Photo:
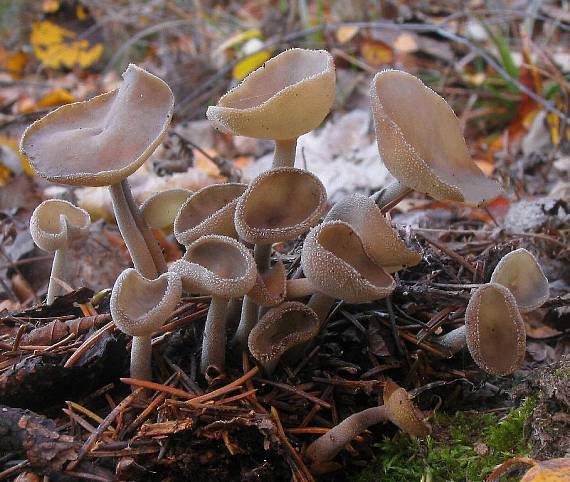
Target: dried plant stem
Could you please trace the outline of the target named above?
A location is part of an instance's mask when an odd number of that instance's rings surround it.
[[[152,257],[145,240],[138,228],[130,210],[124,191],[125,187],[122,183],[117,183],[109,186],[115,216],[119,229],[129,252],[136,270],[147,279],[155,279],[157,276],[157,270]]]
[[[272,168],[285,167],[294,167],[296,150],[297,138],[293,139],[285,140],[275,140],[275,147],[273,163]]]
[[[225,364],[225,354],[226,340],[225,325],[227,305],[229,300],[222,297],[212,297],[212,298],[205,325],[202,348],[201,363],[201,371],[204,375],[210,366],[218,371],[222,371]]]
[[[52,268],[50,276],[47,295],[46,304],[51,305],[53,302],[57,294],[61,293],[61,287],[57,281],[65,279],[65,255],[66,251],[65,247],[60,249],[56,250],[53,260]]]
[[[376,203],[380,209],[382,213],[386,213],[394,207],[406,196],[413,190],[398,181],[393,182],[381,190],[373,194],[371,197]]]
[[[306,456],[313,464],[317,464],[329,461],[347,444],[354,438],[371,426],[388,420],[387,413],[384,406],[380,406],[367,409],[352,415],[347,418],[319,438],[309,446],[306,452]]]
[[[143,380],[152,380],[152,375],[151,361],[152,353],[151,336],[134,336],[132,340],[130,374],[132,378]]]

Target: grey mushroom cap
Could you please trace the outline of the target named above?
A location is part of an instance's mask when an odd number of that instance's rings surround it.
[[[158,192],[149,197],[141,206],[141,212],[145,220],[150,227],[154,229],[165,229],[172,226],[180,208],[193,193],[192,191],[185,189],[180,189],[176,188]]]
[[[497,182],[486,177],[470,157],[457,117],[445,100],[411,74],[395,70],[386,70],[376,74],[372,82],[371,89],[372,108],[379,150],[384,163],[393,176],[406,186],[440,200],[450,200],[478,206],[483,205],[496,198],[503,192]]]
[[[150,280],[144,277],[134,269],[130,268],[122,272],[117,279],[113,288],[110,301],[111,314],[116,325],[123,332],[133,336],[149,336],[155,331],[160,328],[169,317],[180,300],[182,287],[179,275],[173,272],[167,272],[155,279]]]
[[[52,252],[67,247],[72,240],[86,234],[89,228],[90,222],[90,216],[86,211],[78,207],[67,201],[54,199],[49,199],[38,205],[32,214],[30,221],[30,233],[36,245],[45,251]]]
[[[74,103],[62,106],[30,125],[23,134],[19,149],[40,176],[54,182],[73,185],[100,186],[116,184],[137,170],[159,145],[171,120],[174,104],[174,97],[166,82],[131,63],[123,75],[123,82],[117,90],[97,96],[87,101]]]
[[[177,273],[181,276],[184,289],[189,292],[201,293],[224,298],[240,297],[248,293],[253,287],[256,281],[257,273],[255,261],[249,250],[242,244],[232,238],[218,235],[208,235],[200,238],[190,245],[185,253],[184,258],[175,262],[170,266],[169,270]]]
[[[546,277],[540,265],[534,256],[524,248],[520,248],[505,255],[496,266],[491,277],[491,282],[500,284],[508,288],[514,296],[517,302],[518,307],[521,312],[526,312],[531,311],[541,306],[550,296],[548,279]]]
[[[231,134],[263,139],[283,140],[295,138],[318,127],[330,110],[335,97],[335,71],[333,58],[329,53],[323,50],[290,49],[269,60],[262,66],[247,76],[242,83],[224,95],[215,106],[210,106],[207,111],[207,117],[217,129]]]

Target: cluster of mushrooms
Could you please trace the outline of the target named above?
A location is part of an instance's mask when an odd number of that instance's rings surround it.
[[[140,167],[160,143],[172,118],[174,97],[167,83],[133,64],[129,66],[118,89],[89,100],[60,107],[28,127],[21,140],[21,150],[39,175],[53,182],[77,186],[109,186],[116,220],[134,264],[118,277],[111,294],[111,312],[116,326],[133,338],[131,353],[131,377],[151,380],[151,336],[171,316],[183,293],[212,296],[203,335],[201,371],[207,378],[224,371],[226,352],[226,326],[242,309],[239,324],[229,343],[231,351],[248,350],[269,375],[281,360],[301,357],[323,326],[335,302],[362,303],[389,297],[396,287],[392,273],[421,262],[421,255],[408,248],[384,214],[412,190],[440,199],[481,206],[502,194],[499,184],[485,176],[470,157],[456,117],[446,101],[412,75],[391,69],[377,73],[372,82],[370,94],[380,157],[397,181],[369,197],[357,193],[346,197],[327,211],[327,192],[319,179],[307,170],[294,167],[297,138],[319,126],[331,109],[335,96],[335,70],[332,56],[324,50],[289,49],[267,62],[207,110],[207,117],[217,129],[230,134],[275,141],[273,167],[247,184],[233,183],[210,185],[196,192],[173,190],[157,193],[140,207],[132,197],[127,178]],[[548,283],[533,255],[522,248],[507,255],[498,265],[489,283],[474,291],[467,307],[464,326],[434,340],[454,353],[467,346],[478,366],[493,374],[509,374],[521,366],[525,350],[525,329],[520,313],[539,307],[548,297]],[[311,445],[306,455],[315,465],[331,459],[349,440],[370,425],[388,419],[412,435],[425,436],[430,429],[401,387],[388,383],[382,405],[351,416]],[[88,231],[89,214],[64,200],[46,200],[34,211],[29,228],[38,247],[56,253],[46,302],[50,304],[65,285],[65,248]],[[306,234],[301,253],[301,270],[288,274],[278,255],[272,263],[272,245],[297,239]],[[183,258],[167,265],[151,229],[169,229],[185,250]]]

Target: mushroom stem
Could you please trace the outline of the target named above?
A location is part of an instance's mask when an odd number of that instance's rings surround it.
[[[136,270],[148,279],[155,279],[157,276],[157,271],[150,252],[144,238],[138,228],[130,209],[126,198],[123,184],[119,182],[109,187],[115,216],[119,229],[129,252]]]
[[[55,251],[53,261],[52,268],[49,281],[46,303],[47,305],[51,305],[54,300],[56,295],[61,292],[61,287],[58,281],[64,279],[65,275],[65,248],[61,248]]]
[[[301,278],[297,279],[290,279],[286,281],[286,293],[287,299],[291,299],[302,298],[314,294],[316,290],[307,278]]]
[[[273,161],[272,168],[287,167],[293,167],[295,162],[296,146],[297,142],[297,138],[292,139],[284,140],[275,140],[275,146],[274,157]]]
[[[371,197],[380,209],[382,213],[386,213],[394,207],[406,196],[414,190],[395,180],[394,182],[373,194]]]
[[[332,307],[336,300],[333,298],[321,292],[315,292],[311,297],[307,305],[310,308],[316,313],[319,319],[321,328],[322,328]]]
[[[444,335],[438,337],[434,340],[441,346],[449,351],[450,355],[452,355],[458,352],[466,346],[466,329],[464,324],[462,326],[453,330],[449,332]]]
[[[210,305],[205,325],[203,338],[201,362],[201,371],[204,375],[209,367],[214,367],[217,371],[222,371],[225,363],[225,349],[226,345],[225,322],[225,316],[229,299],[221,297],[213,296]]]
[[[143,380],[152,380],[152,372],[151,363],[152,351],[151,336],[133,336],[131,351],[131,358],[130,373],[132,378]]]
[[[254,258],[259,272],[263,273],[269,269],[270,265],[270,258],[271,254],[272,246],[271,244],[265,244],[261,245],[257,243],[254,248]]]
[[[155,265],[157,272],[157,276],[167,271],[167,267],[165,259],[158,242],[154,236],[148,224],[143,217],[139,207],[134,198],[127,179],[124,179],[121,183],[129,209],[139,231],[142,235]]]
[[[312,464],[317,464],[329,461],[334,458],[337,453],[356,436],[364,431],[371,426],[388,420],[388,415],[385,406],[380,406],[363,410],[348,417],[319,438],[309,446],[306,452],[306,457],[310,460]]]

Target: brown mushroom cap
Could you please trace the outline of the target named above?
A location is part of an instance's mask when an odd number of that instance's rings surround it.
[[[364,302],[384,298],[393,292],[395,285],[394,279],[388,274],[368,256],[360,238],[350,225],[341,221],[328,221],[311,230],[305,240],[302,251],[301,262],[305,275],[317,290],[331,297],[354,303]]]
[[[187,246],[202,236],[213,234],[232,237],[237,237],[234,221],[235,210],[239,198],[247,188],[247,184],[233,183],[208,185],[195,193],[183,204],[179,210],[174,223],[174,233],[177,240],[182,244]]]
[[[91,221],[88,213],[84,210],[67,201],[54,199],[49,199],[37,206],[32,215],[30,221],[30,233],[36,245],[42,249],[49,252],[53,252],[59,249],[65,248],[72,239],[80,236],[87,231]]]
[[[377,73],[372,82],[371,89],[372,107],[379,150],[384,163],[393,176],[410,188],[429,195],[440,200],[452,200],[474,205],[482,205],[499,196],[502,191],[498,183],[486,177],[472,160],[467,149],[458,120],[453,111],[446,101],[411,74],[394,70],[388,70]]]
[[[346,197],[334,205],[325,217],[325,221],[343,221],[350,225],[359,235],[368,255],[389,274],[409,266],[414,266],[420,262],[421,258],[420,254],[408,249],[397,233],[375,203],[370,197],[357,193]]]
[[[304,170],[291,167],[281,167],[264,172],[254,179],[237,203],[235,215],[235,227],[241,238],[248,242],[256,244],[271,244],[275,242],[291,240],[304,233],[311,227],[318,223],[324,212],[326,205],[326,191],[321,181],[314,175]]]
[[[148,198],[141,206],[141,212],[145,220],[150,227],[154,229],[165,229],[172,226],[180,208],[193,193],[192,191],[185,189],[171,189],[158,192]]]
[[[400,387],[395,383],[388,379],[385,384],[383,397],[388,419],[402,430],[408,434],[415,437],[425,437],[431,433],[431,426],[425,421],[422,413],[411,401],[409,395],[406,390]]]
[[[315,312],[302,303],[298,302],[285,302],[267,311],[249,334],[248,343],[249,350],[255,359],[265,366],[276,363],[286,351],[311,339],[316,335],[319,329],[319,320]]]
[[[149,336],[161,326],[169,317],[181,298],[181,280],[177,273],[167,272],[155,279],[150,280],[144,277],[134,269],[130,268],[122,272],[117,279],[113,288],[110,301],[111,312],[114,322],[121,331],[133,336]]]
[[[271,59],[246,77],[243,82],[223,96],[216,106],[210,106],[207,111],[207,116],[216,128],[228,133],[262,139],[282,140],[295,138],[316,128],[323,120],[330,110],[335,97],[335,70],[332,56],[323,50],[290,49]]]
[[[517,307],[517,303],[515,298],[508,288],[496,283],[488,283],[473,291],[465,313],[465,325],[467,346],[475,362],[483,369],[489,373],[499,375],[506,375],[512,373],[521,366],[524,360],[526,345],[526,337],[524,323]]]
[[[87,101],[65,105],[51,112],[28,127],[21,140],[20,149],[39,175],[51,181],[71,185],[104,186],[120,182],[139,168],[159,144],[171,120],[174,103],[173,93],[165,82],[135,65],[131,64],[123,74],[123,82],[117,90],[97,96]]]
[[[286,289],[287,275],[283,263],[279,260],[269,269],[260,274],[258,273],[255,285],[247,294],[256,305],[261,306],[276,306],[284,301],[286,294]]]
[[[177,272],[181,276],[184,289],[190,292],[198,292],[224,298],[232,298],[242,296],[251,290],[255,283],[257,274],[255,262],[250,252],[245,246],[234,239],[225,236],[215,235],[208,235],[200,238],[190,245],[185,253],[184,258],[175,262],[170,266],[169,271]]]
[[[491,277],[491,282],[500,284],[508,288],[516,299],[519,311],[524,312],[531,311],[541,306],[549,297],[549,284],[540,265],[534,256],[524,248],[520,248],[505,255],[496,266]]]

